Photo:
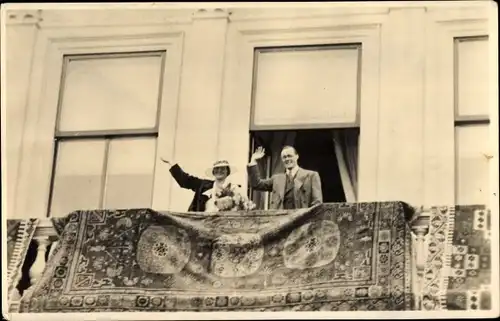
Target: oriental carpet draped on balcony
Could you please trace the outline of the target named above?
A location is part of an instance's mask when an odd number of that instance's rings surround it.
[[[435,207],[431,209],[427,263],[425,264],[422,296],[423,300],[422,310],[491,310],[491,212],[482,205],[463,205],[452,207]]]
[[[411,237],[407,222],[406,204],[399,202],[379,202],[381,203],[325,204],[304,210],[232,212],[209,216],[205,213],[159,213],[148,209],[76,211],[63,218],[52,219],[60,240],[40,280],[22,299],[20,312],[171,311],[290,311],[313,310],[333,311],[342,310],[408,310],[412,308],[411,269]]]

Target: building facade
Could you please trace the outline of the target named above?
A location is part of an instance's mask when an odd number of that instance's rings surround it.
[[[496,69],[492,51],[497,47],[492,4],[483,2],[464,2],[452,4],[393,4],[296,8],[248,7],[194,9],[22,10],[5,10],[6,73],[5,84],[7,217],[14,218],[61,216],[74,209],[148,207],[158,210],[186,211],[193,192],[179,189],[161,158],[177,162],[190,174],[201,176],[216,159],[226,159],[241,169],[232,176],[246,188],[246,167],[260,131],[309,130],[358,130],[354,201],[401,200],[416,206],[460,204],[490,204],[497,183],[488,178],[497,173],[497,128],[493,125],[497,119],[495,78],[490,71]]]

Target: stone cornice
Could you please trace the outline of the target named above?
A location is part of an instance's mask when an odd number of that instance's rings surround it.
[[[193,13],[192,18],[193,20],[214,19],[228,19],[230,15],[230,11],[228,9],[218,8],[202,8],[197,10]]]
[[[6,10],[5,15],[6,21],[6,25],[36,25],[42,21],[43,21],[42,14],[42,10],[26,10],[14,9]]]
[[[88,9],[78,9],[80,10],[59,9],[29,10],[31,11],[10,9],[6,12],[8,17],[12,15],[11,23],[19,23],[19,21],[31,21],[38,24],[42,28],[72,28],[105,27],[119,27],[152,26],[168,25],[191,24],[193,17],[194,9],[162,9],[140,8],[135,10],[122,8]],[[24,18],[24,12],[26,12],[26,18]]]

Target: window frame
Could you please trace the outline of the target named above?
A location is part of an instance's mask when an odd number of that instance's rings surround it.
[[[91,140],[100,141],[104,141],[105,146],[103,158],[103,166],[101,174],[101,182],[99,204],[99,208],[102,210],[105,202],[107,177],[109,166],[108,167],[110,145],[113,140],[128,138],[147,138],[154,139],[157,145],[158,133],[133,133],[112,133],[102,136],[93,135],[95,134],[67,137],[54,137],[54,143],[53,160],[51,172],[50,186],[48,198],[48,203],[46,217],[51,217],[54,189],[57,167],[57,161],[60,142]],[[152,171],[153,181],[152,186],[154,186],[154,178],[156,170],[156,161]],[[154,192],[152,188],[151,201],[152,205]],[[157,153],[157,148],[155,148],[154,155],[155,160]]]
[[[476,9],[460,10],[445,8],[428,8],[426,21],[428,24],[426,54],[426,73],[424,117],[425,124],[424,139],[424,206],[431,206],[435,204],[442,204],[452,206],[457,205],[457,150],[456,127],[479,122],[487,122],[482,117],[472,116],[457,117],[456,82],[457,71],[455,58],[456,54],[455,38],[471,38],[489,35],[491,26],[489,11],[482,7]],[[491,86],[490,82],[486,85]]]
[[[264,131],[304,130],[307,129],[356,129],[361,132],[360,120],[361,108],[362,71],[363,42],[355,41],[348,41],[346,42],[319,44],[308,44],[302,45],[298,44],[292,45],[264,46],[257,46],[253,47],[253,56],[252,77],[250,103],[249,132],[250,143],[249,144],[250,149],[249,158],[255,150],[255,140],[253,136],[253,132]],[[358,54],[357,59],[357,77],[355,122],[341,122],[308,124],[276,125],[256,125],[254,122],[256,93],[258,73],[258,64],[259,54],[271,52],[307,51],[322,50],[336,50],[339,49],[356,49]],[[270,166],[273,162],[272,155],[266,157],[267,167],[266,178],[270,178]],[[265,200],[264,209],[268,210],[270,202],[270,192],[261,192],[264,196]],[[255,190],[249,186],[248,191],[248,197],[253,200]],[[357,169],[359,173],[360,160],[358,156]],[[358,140],[358,155],[360,149],[360,140]],[[356,192],[359,196],[359,183]]]
[[[229,23],[226,44],[231,50],[227,51],[222,103],[218,154],[222,155],[236,163],[247,164],[250,148],[249,131],[258,130],[252,126],[250,113],[252,108],[252,89],[255,49],[265,47],[288,47],[328,45],[362,44],[361,54],[362,68],[359,68],[362,77],[361,88],[362,96],[360,101],[359,126],[363,128],[360,132],[359,143],[358,184],[358,193],[357,197],[360,202],[378,199],[380,180],[378,176],[380,155],[378,146],[381,129],[380,123],[381,95],[380,86],[382,62],[381,58],[382,40],[382,27],[387,19],[387,11],[372,14],[344,17],[337,19],[309,19],[277,20],[270,24],[263,25],[261,21],[245,21],[234,19]],[[234,176],[247,187],[248,177],[243,173],[238,173]],[[235,139],[246,143],[235,147],[233,142]]]
[[[455,202],[459,205],[466,205],[464,204],[458,204],[459,188],[458,183],[459,169],[457,165],[457,161],[459,145],[456,132],[459,127],[461,128],[482,125],[487,125],[489,128],[490,122],[490,116],[482,114],[480,115],[460,115],[459,110],[459,101],[458,97],[459,87],[459,66],[458,57],[459,53],[457,44],[461,42],[483,40],[489,40],[489,35],[476,35],[474,36],[457,36],[453,37],[453,94],[454,116],[454,158],[455,156],[454,167],[455,182],[454,186]]]
[[[254,47],[251,91],[250,104],[250,120],[249,131],[270,130],[289,130],[343,128],[358,128],[360,124],[361,98],[362,74],[362,58],[363,42],[348,42],[342,43],[324,44],[302,45],[261,46]],[[357,86],[356,91],[356,99],[355,122],[316,123],[312,124],[308,123],[295,123],[291,125],[258,125],[254,123],[255,113],[256,89],[257,85],[259,62],[259,55],[263,53],[276,52],[309,51],[332,50],[336,50],[340,49],[357,49],[357,69],[356,82]]]
[[[58,97],[64,55],[137,52],[166,51],[165,67],[163,71],[164,83],[162,90],[161,114],[157,142],[157,154],[166,157],[173,157],[177,138],[176,123],[179,112],[180,96],[184,94],[180,86],[181,82],[182,64],[185,48],[184,44],[189,26],[185,24],[174,24],[166,31],[163,25],[144,26],[135,24],[125,28],[115,25],[103,25],[89,27],[81,26],[70,28],[39,28],[33,50],[39,54],[33,56],[31,76],[28,89],[25,120],[23,128],[15,200],[13,217],[26,218],[30,217],[45,218],[47,213],[54,148],[54,133]],[[156,157],[152,208],[163,209],[168,208],[177,201],[171,197],[173,186],[166,166],[159,166],[160,158]]]
[[[159,133],[159,123],[161,115],[162,90],[164,83],[164,72],[166,60],[166,50],[155,50],[153,51],[119,52],[88,54],[64,55],[61,76],[58,98],[56,119],[54,133],[53,155],[50,179],[50,183],[46,213],[46,217],[51,217],[51,214],[54,192],[59,146],[61,142],[84,140],[89,139],[103,141],[105,145],[103,167],[101,174],[101,180],[99,204],[99,208],[103,208],[106,194],[106,189],[110,143],[113,139],[128,138],[139,138],[141,137],[154,138],[156,144]],[[158,57],[161,59],[160,66],[160,76],[158,84],[159,88],[158,92],[156,117],[154,126],[149,128],[128,129],[94,130],[62,131],[59,128],[61,118],[62,104],[65,87],[65,81],[69,62],[76,60],[108,59],[123,58],[135,58],[137,57]],[[154,165],[152,174],[154,179],[156,167]],[[151,198],[151,204],[153,201],[154,191],[152,189]],[[156,158],[157,151],[156,148],[154,158]]]
[[[481,114],[482,115],[460,115],[459,110],[459,100],[458,96],[459,88],[459,63],[458,59],[459,51],[457,44],[461,42],[473,41],[482,40],[489,40],[489,35],[478,35],[476,36],[457,36],[453,37],[453,84],[454,118],[455,127],[476,124],[489,124],[490,120],[490,116]]]
[[[63,55],[63,62],[60,85],[56,118],[55,131],[55,137],[78,137],[82,134],[96,136],[100,136],[118,134],[140,134],[149,133],[151,134],[158,133],[159,127],[159,122],[161,115],[161,104],[163,92],[162,90],[165,78],[163,71],[165,69],[167,50],[153,50],[151,51],[112,52],[104,53],[76,54]],[[158,85],[157,109],[155,119],[155,124],[153,127],[133,129],[92,130],[64,131],[59,130],[61,120],[62,108],[63,108],[62,103],[66,82],[65,82],[68,66],[71,61],[94,60],[102,59],[131,58],[137,58],[139,57],[158,57],[161,59],[160,66],[160,77]]]

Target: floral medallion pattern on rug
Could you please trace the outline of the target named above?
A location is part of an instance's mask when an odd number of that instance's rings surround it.
[[[256,211],[226,212],[208,216],[201,213],[156,212],[148,209],[105,211],[78,211],[52,221],[61,238],[40,280],[21,303],[21,312],[186,311],[318,311],[372,310],[408,310],[412,308],[411,276],[411,235],[405,219],[405,204],[398,202],[324,204],[308,209],[284,211]]]

